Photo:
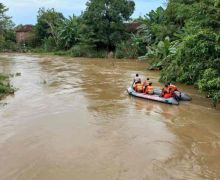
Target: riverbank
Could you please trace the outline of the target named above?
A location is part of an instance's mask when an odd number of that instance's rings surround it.
[[[118,57],[116,53],[117,52],[109,52],[104,50],[98,51],[87,49],[71,48],[73,49],[68,50],[64,50],[52,51],[50,52],[40,48],[34,48],[36,49],[31,49],[29,52],[36,54],[56,55],[61,56],[73,57],[80,58],[78,57],[93,58],[110,58],[123,59],[119,57]]]

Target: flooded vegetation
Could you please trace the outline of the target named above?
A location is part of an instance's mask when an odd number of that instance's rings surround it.
[[[18,89],[13,97],[9,96],[0,103],[8,105],[0,107],[0,174],[1,180],[19,180],[30,179],[34,180],[87,179],[105,180],[152,179],[191,179],[195,180],[206,179],[220,179],[220,133],[219,108],[215,109],[210,108],[210,101],[205,98],[194,89],[188,86],[178,85],[179,89],[189,94],[193,98],[193,102],[181,102],[179,106],[173,106],[156,102],[139,99],[129,96],[125,90],[129,87],[135,73],[139,73],[144,77],[150,77],[155,86],[163,86],[158,83],[159,73],[146,70],[146,64],[138,61],[125,61],[98,59],[74,58],[66,58],[55,56],[25,55],[19,54],[1,54],[0,59],[0,67],[4,74],[15,74],[19,72],[20,76],[11,77],[11,84]]]
[[[0,100],[4,98],[6,96],[10,94],[13,94],[14,92],[13,86],[12,88],[9,81],[9,77],[0,73]]]

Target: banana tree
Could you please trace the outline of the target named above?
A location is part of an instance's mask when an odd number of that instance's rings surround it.
[[[73,15],[74,16],[69,16],[68,20],[67,18],[66,18],[59,27],[58,31],[59,33],[59,44],[65,48],[65,49],[69,49],[70,48],[75,44],[76,44],[77,40],[78,40],[77,36],[78,34],[78,30],[77,25],[78,27],[78,21],[77,17]]]
[[[147,48],[147,52],[144,58],[150,58],[154,59],[153,64],[153,66],[160,67],[164,66],[166,62],[167,63],[176,55],[177,51],[177,47],[179,44],[179,42],[178,41],[170,42],[170,38],[168,37],[167,37],[162,41],[160,41],[157,45],[149,46]]]

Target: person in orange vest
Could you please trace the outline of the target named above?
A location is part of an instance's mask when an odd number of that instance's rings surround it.
[[[169,83],[168,82],[170,90],[173,97],[178,101],[181,99],[181,91],[179,96],[175,93],[173,92],[178,91],[177,87],[173,84]]]
[[[169,83],[168,82],[169,87],[172,92],[177,91],[178,91],[177,87],[173,84]]]
[[[135,91],[141,93],[143,93],[143,84],[139,83],[138,83],[136,84],[135,85]]]
[[[150,82],[149,80],[151,79],[147,78],[144,82],[143,85],[144,91],[144,93],[146,89]]]
[[[172,93],[173,94],[170,89],[168,82],[166,85],[165,83],[165,86],[162,90],[161,97],[168,98],[172,97]]]
[[[154,87],[152,86],[152,82],[149,82],[149,85],[147,86],[145,90],[145,94],[148,94],[153,95],[154,93]]]

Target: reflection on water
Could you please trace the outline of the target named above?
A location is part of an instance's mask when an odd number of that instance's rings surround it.
[[[75,59],[52,56],[21,55],[17,54],[11,55],[0,55],[0,71],[9,74],[20,72],[21,76],[12,78],[12,82],[15,87],[19,88],[14,97],[9,97],[1,103],[9,103],[0,109],[0,172],[1,180],[24,180],[34,179],[39,180],[82,179],[94,179],[107,180],[118,179],[122,180],[135,179],[220,179],[220,132],[219,111],[210,109],[208,101],[196,93],[197,91],[186,86],[179,87],[194,97],[192,102],[182,102],[178,107],[135,98],[127,95],[126,89],[129,85],[130,81],[136,72],[150,78],[156,86],[162,86],[157,82],[159,77],[158,73],[145,71],[145,64],[141,62],[91,59]]]

